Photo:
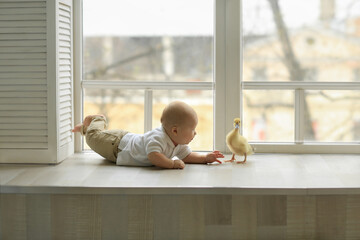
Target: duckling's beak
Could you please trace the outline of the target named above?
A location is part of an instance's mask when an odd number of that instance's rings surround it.
[[[240,127],[239,123],[236,123],[235,125],[235,129],[238,129]]]

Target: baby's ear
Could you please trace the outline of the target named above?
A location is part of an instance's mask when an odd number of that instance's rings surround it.
[[[177,127],[175,126],[171,128],[171,132],[175,135],[177,135],[178,131]]]

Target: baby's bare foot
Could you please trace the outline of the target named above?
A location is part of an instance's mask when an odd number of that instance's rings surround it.
[[[82,124],[77,124],[72,130],[72,132],[80,132],[81,130],[81,128]]]
[[[103,115],[88,115],[84,120],[82,124],[81,123],[76,125],[72,130],[72,132],[79,132],[84,131],[83,135],[84,133],[85,135],[86,129],[90,124],[94,117],[95,118],[97,116],[101,116],[105,118],[105,116]]]

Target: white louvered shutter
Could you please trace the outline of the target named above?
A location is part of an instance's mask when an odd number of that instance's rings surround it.
[[[73,85],[72,42],[72,1],[68,0],[59,0],[57,7],[57,13],[58,17],[57,28],[58,50],[57,53],[58,89],[59,108],[58,117],[58,145],[60,157],[61,159],[65,158],[74,151],[73,135],[71,132],[73,115],[73,98],[72,94],[73,90]]]
[[[72,97],[73,72],[72,68],[72,2],[64,0],[0,0],[0,163],[57,163],[73,153],[73,137],[71,133],[73,108]]]

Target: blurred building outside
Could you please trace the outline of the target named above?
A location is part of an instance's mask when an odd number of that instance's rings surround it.
[[[290,41],[297,57],[305,73],[304,81],[321,82],[345,82],[360,81],[360,30],[351,36],[321,27],[308,27],[290,32]],[[356,129],[360,120],[360,91],[348,91],[332,90],[316,91],[307,91],[306,100],[310,102],[311,119],[315,133],[315,139],[321,141],[349,141],[360,140]],[[251,139],[262,141],[266,140],[266,135],[273,136],[280,135],[278,139],[271,139],[281,141],[286,140],[283,134],[277,132],[293,132],[293,124],[285,124],[279,119],[289,119],[294,114],[293,105],[294,93],[290,90],[277,91],[274,93],[270,90],[260,96],[254,91],[244,91],[244,112],[248,115],[245,119],[253,119],[250,123],[244,123],[252,126],[247,127]],[[291,81],[288,70],[284,64],[279,40],[274,36],[265,36],[256,40],[245,41],[243,71],[243,81]],[[271,124],[274,107],[277,113],[283,112],[283,116],[273,120]],[[258,98],[265,99],[266,104],[258,105],[262,101]],[[264,133],[254,129],[263,128]],[[287,107],[284,103],[290,103]],[[300,81],[302,79],[293,79]],[[342,129],[339,133],[338,129]]]

